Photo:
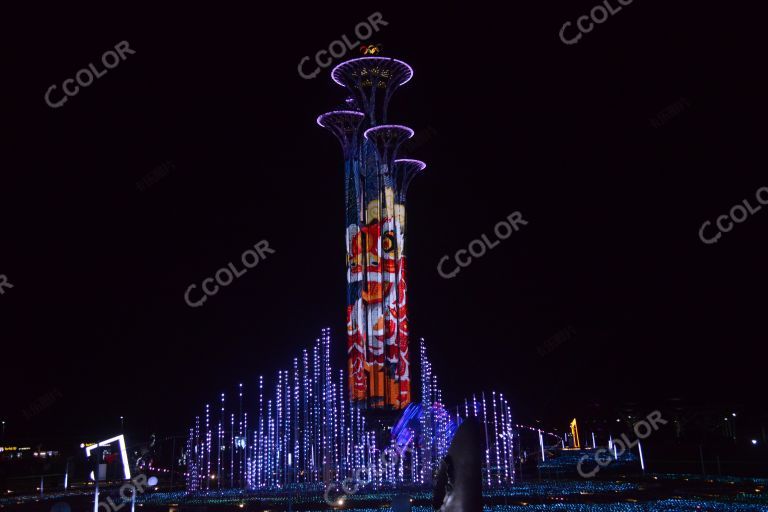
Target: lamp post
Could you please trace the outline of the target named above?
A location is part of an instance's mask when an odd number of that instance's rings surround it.
[[[68,489],[68,477],[70,461],[75,457],[71,456],[67,458],[65,466],[64,483],[63,487],[65,491]]]
[[[99,512],[99,475],[100,463],[102,459],[103,448],[98,446],[91,452],[90,462],[89,466],[93,468],[94,490],[94,505],[93,512]]]

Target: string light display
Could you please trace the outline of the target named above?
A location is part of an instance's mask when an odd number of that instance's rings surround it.
[[[220,395],[220,411],[218,425],[212,426],[210,405],[205,405],[205,422],[196,417],[185,450],[187,465],[187,490],[193,492],[233,489],[250,490],[284,489],[290,486],[341,481],[365,469],[371,476],[368,486],[378,489],[432,485],[434,472],[445,455],[458,424],[469,416],[477,418],[485,427],[487,437],[483,458],[483,481],[487,487],[510,484],[514,481],[513,423],[509,404],[500,393],[473,395],[471,406],[465,401],[465,414],[452,416],[446,407],[423,340],[420,344],[421,402],[411,403],[391,429],[377,422],[367,423],[360,404],[345,398],[347,377],[344,370],[331,368],[331,331],[325,328],[310,350],[303,350],[300,358],[294,358],[289,370],[278,370],[273,397],[265,398],[263,375],[259,377],[258,411],[253,426],[249,431],[247,400],[242,383],[237,388],[238,403],[227,410],[225,393]]]

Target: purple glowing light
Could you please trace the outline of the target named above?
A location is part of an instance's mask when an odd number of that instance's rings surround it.
[[[396,164],[411,165],[417,167],[416,172],[424,170],[427,166],[425,162],[419,160],[413,159],[397,159],[393,162]]]
[[[325,328],[311,349],[303,349],[301,357],[293,357],[291,369],[279,370],[271,400],[265,396],[263,377],[259,377],[258,413],[252,426],[253,434],[246,440],[241,440],[252,421],[242,412],[239,428],[236,413],[225,411],[213,425],[211,404],[205,404],[205,417],[197,416],[185,448],[188,463],[187,490],[191,492],[221,492],[226,489],[249,490],[285,490],[288,485],[321,484],[328,471],[338,475],[347,475],[361,467],[384,468],[370,481],[374,489],[432,485],[432,473],[447,452],[460,418],[453,419],[441,402],[441,394],[422,340],[420,350],[422,367],[421,388],[424,392],[422,403],[411,403],[403,412],[387,439],[378,440],[379,427],[369,425],[361,411],[346,400],[346,372],[340,368],[336,374],[332,369],[330,329]],[[489,435],[494,441],[494,449],[484,451],[484,465],[494,473],[484,483],[508,484],[514,482],[509,403],[494,392],[492,399],[493,415],[483,400],[483,415],[478,414],[477,402],[474,415],[484,419]]]
[[[355,116],[364,117],[363,113],[358,111],[344,110],[338,110],[336,111],[332,111],[322,114],[318,116],[316,121],[318,125],[324,128],[326,127],[322,122],[325,118],[334,115],[348,115]]]
[[[409,139],[413,136],[415,132],[410,128],[406,126],[400,125],[380,125],[367,129],[364,134],[365,139],[369,139],[368,134],[373,131],[388,129],[405,130],[408,134]]]
[[[375,61],[393,62],[403,66],[408,70],[407,77],[398,85],[400,86],[410,81],[414,73],[412,67],[406,63],[397,59],[384,57],[359,57],[361,58],[352,59],[341,63],[334,67],[331,73],[331,79],[338,84],[343,87],[346,85],[340,81],[337,77],[340,67],[346,66],[364,61],[377,60]]]

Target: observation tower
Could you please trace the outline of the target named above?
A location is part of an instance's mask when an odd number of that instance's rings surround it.
[[[405,235],[406,231],[406,192],[411,180],[427,166],[422,161],[398,158],[398,150],[402,143],[414,135],[412,128],[388,122],[388,107],[393,93],[412,78],[414,70],[407,64],[397,59],[377,56],[355,58],[340,64],[331,71],[331,79],[347,91],[346,109],[328,112],[317,117],[317,124],[331,131],[341,143],[344,162],[347,271],[347,300],[346,313],[349,398],[352,404],[364,409],[401,410],[411,402],[411,380],[407,302]]]

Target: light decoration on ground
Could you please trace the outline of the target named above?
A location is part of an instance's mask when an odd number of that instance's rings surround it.
[[[669,492],[678,493],[682,485],[691,490],[685,498],[659,495],[659,488],[655,485],[647,486],[647,479],[638,482],[573,479],[544,479],[540,481],[520,481],[509,487],[488,489],[482,493],[486,502],[484,512],[521,512],[541,510],[616,512],[676,512],[680,511],[755,512],[766,510],[764,492],[756,492],[768,484],[767,479],[685,474],[653,473],[652,481],[670,481]],[[289,494],[285,489],[250,491],[235,488],[193,493],[184,491],[162,492],[155,491],[137,495],[136,499],[139,504],[154,507],[194,505],[221,505],[236,506],[241,503],[252,504],[251,510],[286,510],[301,503],[299,509],[304,511],[329,510],[323,499],[323,484],[294,484]],[[371,492],[362,491],[346,498],[345,511],[370,512],[382,512],[401,491],[394,489]],[[92,495],[92,490],[48,491],[44,496],[33,494],[0,496],[0,506],[11,506],[48,501],[76,499]],[[413,512],[431,512],[432,490],[408,490],[414,503]],[[723,484],[729,484],[729,493],[722,494]],[[501,505],[502,499],[509,505]]]
[[[758,495],[749,496],[749,502],[737,502],[712,493],[710,482],[697,489],[704,496],[672,497],[658,497],[658,490],[641,483],[607,481],[559,480],[520,482],[510,487],[485,490],[482,495],[487,503],[483,508],[485,512],[575,511],[580,512],[675,512],[683,511],[754,512],[765,510],[765,506]],[[278,491],[246,492],[239,490],[210,491],[204,494],[189,494],[182,492],[146,494],[137,498],[146,505],[161,505],[169,503],[192,505],[237,505],[241,503],[253,503],[255,509],[284,509],[300,504],[300,510],[329,510],[322,496],[322,486],[315,484],[301,484],[301,492],[290,495],[283,490]],[[371,493],[362,492],[345,497],[345,510],[357,512],[382,512],[400,491],[379,490]],[[429,505],[432,497],[431,490],[417,490],[408,492],[414,501],[413,512],[434,512]],[[500,504],[503,499],[507,504]]]

